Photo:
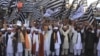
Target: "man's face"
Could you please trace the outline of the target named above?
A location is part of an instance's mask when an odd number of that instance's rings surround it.
[[[70,28],[67,26],[62,29],[65,31],[66,31]]]
[[[11,30],[8,30],[8,34],[11,34]]]
[[[20,29],[18,29],[18,32],[20,32]]]
[[[44,26],[44,30],[47,31],[49,29],[48,26]]]
[[[77,29],[77,31],[80,31],[80,29]]]
[[[88,31],[91,32],[92,30],[92,28],[89,28]]]
[[[27,30],[27,33],[30,34],[30,30]]]

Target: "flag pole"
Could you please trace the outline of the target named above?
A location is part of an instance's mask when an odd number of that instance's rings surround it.
[[[72,11],[73,6],[75,2],[76,1],[78,0],[73,0],[72,4],[68,10],[67,13],[66,18],[69,19],[71,11]]]

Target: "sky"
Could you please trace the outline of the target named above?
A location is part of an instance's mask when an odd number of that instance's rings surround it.
[[[87,4],[88,6],[92,3],[98,0],[87,0]],[[71,4],[73,0],[70,0],[70,4]],[[100,7],[100,5],[97,6]]]
[[[87,0],[88,6],[92,3],[98,0]]]

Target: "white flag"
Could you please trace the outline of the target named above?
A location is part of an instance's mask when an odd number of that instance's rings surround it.
[[[71,14],[71,20],[76,20],[84,14],[84,9],[83,5],[80,5],[80,6],[77,10],[72,16]]]

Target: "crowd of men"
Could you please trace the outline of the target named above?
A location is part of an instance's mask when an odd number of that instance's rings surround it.
[[[85,56],[97,56],[96,55],[94,55],[94,49],[98,50],[96,51],[97,55],[98,56],[100,56],[100,26],[96,26],[98,27],[91,25],[88,24],[90,23],[84,22],[80,24],[74,21],[71,21],[66,19],[63,20],[42,20],[41,22],[39,21],[32,20],[29,26],[26,26],[26,24],[20,24],[22,23],[11,25],[4,24],[3,27],[4,25],[4,27],[0,29],[0,56],[56,56],[54,55],[59,56],[64,56],[62,55],[68,56],[69,53],[73,53],[74,56],[81,56],[84,52]],[[94,48],[94,47],[96,43],[96,48]]]

